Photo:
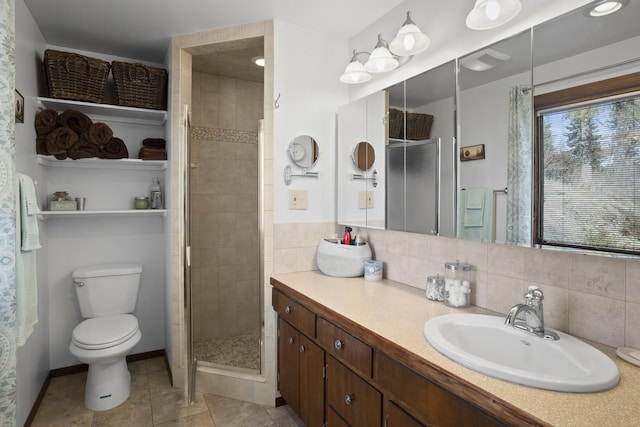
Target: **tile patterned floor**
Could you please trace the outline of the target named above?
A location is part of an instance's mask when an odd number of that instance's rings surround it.
[[[260,331],[257,330],[240,335],[229,337],[223,337],[206,341],[194,342],[194,354],[197,360],[214,365],[221,365],[247,369],[260,370]]]
[[[212,395],[197,394],[195,403],[189,406],[184,403],[184,391],[171,387],[163,357],[129,363],[132,380],[131,394],[128,400],[121,405],[108,411],[96,412],[86,409],[83,403],[86,372],[60,377],[53,378],[32,424],[33,427],[51,426],[96,427],[144,427],[151,426],[174,427],[259,427],[266,426],[305,427],[302,422],[287,405],[276,408],[268,407]]]

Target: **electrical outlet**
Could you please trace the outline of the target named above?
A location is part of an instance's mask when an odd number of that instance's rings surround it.
[[[289,210],[307,210],[307,190],[289,190]]]
[[[359,208],[362,209],[370,209],[374,208],[374,193],[371,191],[363,191],[359,192]]]

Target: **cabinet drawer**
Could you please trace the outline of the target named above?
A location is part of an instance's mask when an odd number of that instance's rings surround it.
[[[411,412],[421,422],[430,426],[496,426],[501,425],[477,409],[418,374],[388,357],[384,353],[375,352],[373,376],[384,390],[389,392],[394,396],[396,401]]]
[[[372,367],[372,349],[370,346],[322,318],[318,317],[317,322],[317,328],[318,340],[327,353],[331,354],[352,367],[367,378],[371,377]]]
[[[333,410],[352,427],[362,426],[366,427],[381,426],[381,421],[382,402],[381,393],[374,388],[331,356],[327,356],[327,405]]]
[[[311,338],[315,338],[315,314],[303,306],[294,301],[277,290],[273,288],[272,293],[272,305],[281,318],[285,320],[295,327],[300,331]]]

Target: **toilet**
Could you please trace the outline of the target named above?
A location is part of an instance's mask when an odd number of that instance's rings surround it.
[[[115,264],[92,265],[79,267],[74,270],[72,275],[81,313],[84,320],[74,328],[69,348],[71,353],[80,361],[89,365],[88,375],[85,388],[85,405],[89,410],[102,411],[116,407],[128,399],[130,392],[130,374],[127,367],[126,357],[141,339],[137,318],[131,314],[136,306],[142,269],[142,265],[135,263],[119,263]]]

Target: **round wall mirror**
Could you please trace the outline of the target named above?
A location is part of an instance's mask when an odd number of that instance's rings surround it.
[[[361,172],[365,172],[369,171],[372,167],[375,161],[375,150],[373,146],[369,143],[365,141],[361,141],[354,146],[352,154],[352,160],[355,167]]]
[[[301,135],[293,139],[290,143],[287,150],[290,158],[293,163],[300,168],[304,169],[308,169],[314,166],[318,160],[319,152],[319,148],[315,139],[307,135]]]

